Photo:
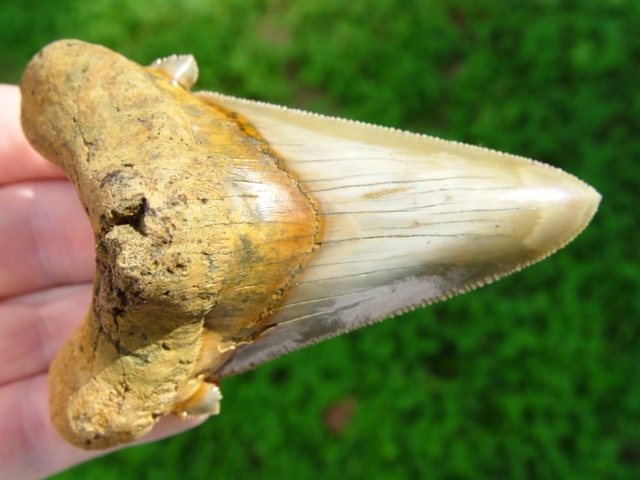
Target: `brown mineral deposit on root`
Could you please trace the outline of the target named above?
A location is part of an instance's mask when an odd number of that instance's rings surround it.
[[[200,392],[211,371],[221,364],[239,343],[249,342],[265,328],[261,324],[315,247],[319,229],[312,203],[291,175],[282,169],[266,144],[246,122],[211,104],[202,102],[158,72],[144,68],[103,47],[65,39],[47,46],[33,58],[22,77],[22,125],[29,141],[44,156],[62,168],[74,184],[95,233],[96,261],[93,302],[84,322],[55,359],[50,370],[50,400],[53,423],[66,440],[82,448],[100,449],[135,440],[148,433],[156,421],[171,412],[189,416],[179,408]]]

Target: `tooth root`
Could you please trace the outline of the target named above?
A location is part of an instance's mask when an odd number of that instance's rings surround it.
[[[590,222],[601,198],[595,190],[567,173],[538,162],[485,149],[369,125],[330,118],[211,93],[197,93],[200,98],[240,114],[261,133],[287,170],[294,174],[313,200],[324,229],[320,245],[269,320],[273,327],[251,344],[239,346],[234,356],[216,372],[222,376],[234,374],[301,347],[378,320],[473,289],[544,258],[571,241]]]

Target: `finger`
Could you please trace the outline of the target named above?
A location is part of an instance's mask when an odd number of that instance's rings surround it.
[[[50,422],[47,396],[46,375],[42,374],[0,388],[0,471],[4,477],[17,480],[42,478],[80,463],[118,449],[99,451],[84,451],[69,444],[60,437]],[[202,423],[204,419],[180,421],[174,418],[164,418],[154,429],[151,434],[137,443],[144,443],[166,437],[194,427]]]
[[[2,107],[0,111],[0,185],[31,180],[44,179],[57,179],[64,178],[63,172],[57,167],[40,156],[29,144],[22,131],[20,121],[20,93],[18,87],[12,85],[0,84],[0,103]]]
[[[15,381],[46,372],[53,358],[78,326],[88,309],[91,301],[92,289],[90,284],[80,284],[72,286],[61,287],[13,299],[0,304],[0,386]]]
[[[61,285],[92,281],[94,266],[94,241],[90,225],[69,181],[46,181],[25,183],[0,187],[0,281],[0,299]]]

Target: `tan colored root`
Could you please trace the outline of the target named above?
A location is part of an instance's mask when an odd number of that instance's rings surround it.
[[[102,47],[65,39],[45,47],[29,64],[21,81],[23,129],[31,144],[44,156],[63,168],[74,184],[94,230],[96,246],[96,269],[93,304],[83,323],[52,364],[50,372],[51,415],[56,428],[70,442],[82,448],[106,448],[142,437],[157,420],[176,409],[186,417],[185,404],[199,414],[213,413],[200,405],[211,401],[201,388],[209,373],[223,362],[238,343],[249,342],[265,328],[262,322],[313,249],[318,227],[311,202],[247,122],[216,106],[202,102],[158,72],[144,68]],[[201,394],[203,402],[189,400]]]

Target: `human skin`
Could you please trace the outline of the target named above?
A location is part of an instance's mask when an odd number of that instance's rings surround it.
[[[17,86],[0,85],[0,221],[0,351],[0,477],[15,479],[41,478],[114,450],[98,451],[85,451],[72,446],[61,438],[51,423],[48,402],[47,373],[54,356],[78,326],[90,304],[94,269],[94,243],[92,231],[72,185],[58,168],[41,157],[27,142],[19,125],[20,97]],[[171,416],[162,420],[142,442],[150,442],[184,431],[202,423],[203,419],[181,420]]]

